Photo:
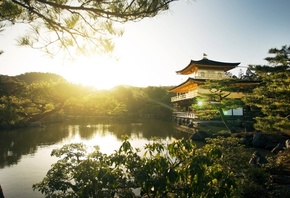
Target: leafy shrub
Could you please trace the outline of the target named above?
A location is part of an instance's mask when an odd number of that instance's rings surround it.
[[[197,148],[195,144],[190,140],[183,139],[169,143],[159,140],[155,140],[145,145],[143,149],[133,148],[126,137],[119,149],[113,153],[109,155],[101,153],[99,147],[95,146],[93,152],[87,154],[87,148],[82,144],[74,144],[66,145],[59,149],[53,150],[52,155],[62,158],[54,164],[45,177],[41,182],[33,185],[33,190],[39,190],[48,197],[164,197],[255,197],[258,192],[266,198],[268,194],[266,189],[269,184],[269,179],[264,171],[263,167],[252,167],[248,162],[251,154],[238,143],[242,140],[235,138],[223,138],[219,137],[214,139],[207,139],[207,144],[201,148]]]

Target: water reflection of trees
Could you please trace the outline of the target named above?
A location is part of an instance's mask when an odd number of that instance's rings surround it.
[[[69,137],[73,137],[77,134],[83,139],[89,140],[93,138],[97,133],[102,136],[111,135],[113,134],[117,139],[121,140],[122,135],[126,134],[134,138],[141,138],[149,140],[153,137],[158,137],[164,139],[172,137],[179,138],[183,137],[187,134],[182,133],[178,133],[174,131],[173,123],[165,121],[153,120],[129,121],[113,121],[109,120],[105,121],[86,121],[88,120],[71,123],[66,123],[50,125],[45,128],[29,128],[7,131],[0,131],[0,168],[18,163],[23,155],[33,154],[37,152],[38,146],[53,145]]]
[[[97,133],[103,136],[105,136],[109,134],[109,133],[112,134],[108,129],[110,125],[106,124],[87,124],[85,125],[81,125],[79,126],[79,130],[78,132],[81,138],[84,139],[89,139],[93,138],[93,136]]]
[[[127,134],[127,135],[141,137],[148,140],[152,138],[153,137],[157,137],[162,139],[166,139],[168,137],[173,137],[178,138],[185,137],[186,134],[180,133],[175,131],[174,128],[174,123],[166,121],[158,120],[153,120],[147,119],[139,121],[133,122],[128,123],[120,122],[115,123],[109,127],[109,130],[115,134],[118,139],[121,139],[121,136]]]
[[[144,119],[139,120],[104,120],[98,121],[100,120],[83,120],[76,122],[70,123],[70,125],[77,127],[73,130],[78,131],[81,138],[86,139],[92,139],[96,132],[100,135],[105,136],[109,134],[114,134],[117,139],[121,140],[122,135],[125,135],[141,137],[145,139],[150,139],[153,137],[165,138],[173,136],[177,138],[184,137],[185,134],[179,133],[174,130],[174,123],[168,121],[156,120]]]
[[[18,163],[22,156],[22,155],[33,154],[37,151],[37,147],[43,145],[51,145],[56,143],[60,141],[68,136],[68,132],[67,128],[63,125],[53,125],[44,129],[42,128],[28,128],[16,130],[8,131],[0,131],[0,168]]]

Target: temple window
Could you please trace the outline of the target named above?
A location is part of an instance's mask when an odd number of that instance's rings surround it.
[[[212,71],[208,71],[208,77],[211,78],[215,75],[214,74]]]

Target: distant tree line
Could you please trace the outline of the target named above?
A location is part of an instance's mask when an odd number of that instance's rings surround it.
[[[67,82],[65,79],[58,75],[50,73],[44,73],[32,72],[14,76],[10,76],[0,75],[0,127],[9,127],[24,126],[30,123],[52,120],[56,121],[62,119],[73,117],[87,116],[100,117],[117,117],[121,118],[130,117],[157,118],[166,118],[170,117],[172,111],[170,101],[172,94],[167,91],[170,87],[150,87],[144,88],[125,86],[118,86],[110,90],[104,90],[100,91],[93,88]]]

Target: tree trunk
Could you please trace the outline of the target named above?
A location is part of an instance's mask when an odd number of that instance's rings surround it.
[[[221,108],[217,111],[219,111],[221,119],[223,123],[228,130],[230,132],[231,132],[231,128],[230,130],[229,125],[226,119],[222,109]]]
[[[0,198],[5,198],[4,195],[1,185],[0,186]]]

